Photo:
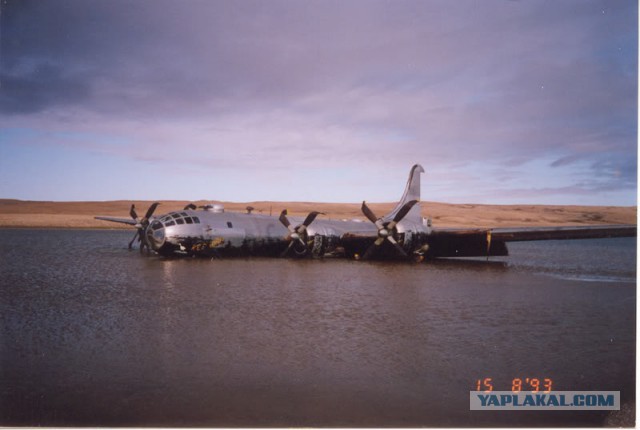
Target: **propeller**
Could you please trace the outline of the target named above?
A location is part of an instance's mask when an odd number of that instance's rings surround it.
[[[143,251],[146,246],[149,250],[149,245],[144,234],[145,230],[149,224],[149,220],[155,211],[157,207],[160,203],[155,201],[148,209],[144,217],[139,220],[135,209],[135,205],[133,203],[130,210],[130,215],[136,222],[135,226],[137,230],[129,244],[129,249],[131,249],[134,242],[137,238],[140,243],[140,252],[144,252]]]
[[[279,221],[289,230],[289,234],[284,238],[290,242],[287,248],[281,253],[280,257],[285,257],[296,244],[299,244],[304,247],[302,252],[295,251],[301,255],[306,254],[309,250],[307,242],[308,236],[307,228],[315,219],[320,214],[324,214],[324,213],[313,211],[308,214],[303,223],[295,227],[293,227],[287,217],[287,210],[284,208],[279,217]]]
[[[386,240],[390,242],[401,256],[408,258],[407,254],[394,237],[397,232],[396,226],[408,213],[411,209],[418,201],[416,200],[412,200],[403,205],[391,221],[387,222],[383,222],[382,218],[378,218],[366,204],[367,203],[363,201],[361,209],[364,215],[375,225],[378,230],[378,236],[372,245],[371,244],[362,257],[362,259],[369,259],[373,254],[384,242]]]

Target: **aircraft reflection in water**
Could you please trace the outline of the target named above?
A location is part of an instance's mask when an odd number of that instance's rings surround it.
[[[130,212],[131,218],[100,217],[96,219],[128,224],[136,227],[137,231],[129,246],[138,238],[140,249],[152,250],[162,255],[221,256],[254,255],[289,257],[309,257],[342,256],[359,259],[417,259],[447,257],[483,257],[508,255],[506,242],[512,241],[620,237],[636,236],[636,225],[611,225],[567,227],[471,229],[467,228],[449,229],[432,228],[429,222],[421,216],[420,193],[420,174],[425,170],[419,165],[413,165],[403,196],[393,210],[380,218],[363,202],[361,210],[369,222],[328,220],[320,218],[321,212],[311,212],[304,218],[288,218],[286,209],[277,217],[258,214],[225,212],[221,205],[209,205],[198,208],[190,203],[184,209],[157,217],[153,216],[159,203],[152,204],[143,218],[139,218],[132,204]]]

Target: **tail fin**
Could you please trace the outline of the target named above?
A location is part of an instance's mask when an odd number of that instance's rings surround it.
[[[422,219],[421,215],[420,192],[420,174],[425,172],[422,166],[416,163],[411,169],[404,193],[402,197],[393,210],[383,218],[386,222],[394,218],[401,208],[408,202],[412,200],[418,200],[418,203],[414,205],[403,219],[408,221],[421,222]]]

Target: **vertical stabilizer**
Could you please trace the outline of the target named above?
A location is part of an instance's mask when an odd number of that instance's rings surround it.
[[[393,210],[387,215],[383,219],[387,221],[391,220],[406,203],[412,200],[416,200],[419,202],[414,205],[408,213],[403,219],[407,221],[420,223],[422,220],[420,199],[421,195],[420,188],[420,174],[425,172],[422,166],[416,163],[411,169],[403,196]]]

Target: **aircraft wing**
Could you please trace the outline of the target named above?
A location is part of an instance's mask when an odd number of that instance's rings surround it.
[[[550,227],[518,228],[497,228],[491,230],[492,238],[505,241],[522,241],[545,240],[583,239],[596,238],[627,237],[633,237],[637,236],[637,225],[593,225],[590,226]]]
[[[95,219],[113,222],[126,224],[134,226],[136,225],[136,221],[130,218],[120,218],[116,217],[100,216],[96,216]]]
[[[435,257],[461,257],[492,256],[508,256],[506,242],[523,241],[556,240],[601,238],[620,237],[637,237],[637,225],[593,225],[591,226],[543,227],[536,227],[480,229],[434,229],[429,236],[430,253]]]

